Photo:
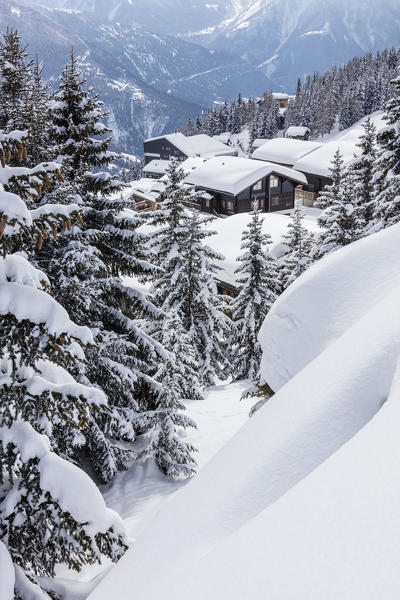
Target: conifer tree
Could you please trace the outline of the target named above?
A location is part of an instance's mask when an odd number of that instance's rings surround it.
[[[389,226],[400,221],[400,76],[391,81],[393,91],[393,95],[386,107],[385,118],[387,125],[382,131],[378,133],[377,138],[381,150],[377,166],[376,182],[377,188],[377,192],[374,203],[373,210],[373,221],[371,231],[376,231]]]
[[[373,206],[376,186],[375,181],[377,153],[376,140],[376,129],[369,115],[363,124],[364,132],[357,145],[361,150],[361,154],[354,159],[349,168],[353,179],[354,187],[354,195],[355,203],[361,208],[361,212],[360,216],[364,223],[364,227],[369,227],[373,214]]]
[[[184,330],[177,311],[172,308],[163,321],[160,334],[160,340],[163,347],[168,348],[168,358],[161,362],[155,376],[159,384],[158,392],[154,402],[154,409],[148,412],[144,417],[148,422],[150,432],[148,445],[141,456],[152,456],[162,472],[171,478],[190,477],[195,473],[196,463],[192,455],[197,451],[192,444],[187,442],[181,437],[180,432],[190,427],[196,427],[195,422],[182,413],[185,409],[184,400],[203,399],[196,371],[198,366],[195,361],[193,352],[188,334]]]
[[[262,324],[271,306],[276,299],[279,291],[278,271],[275,260],[270,254],[268,250],[271,240],[269,234],[262,234],[263,219],[260,218],[261,211],[256,206],[251,213],[251,221],[242,234],[241,248],[244,252],[237,260],[242,264],[235,270],[239,275],[237,282],[239,293],[232,303],[233,326],[232,345],[232,373],[235,379],[254,378],[258,375],[262,351],[258,340],[258,334]]]
[[[120,276],[134,276],[144,279],[151,274],[154,268],[144,242],[146,236],[135,231],[142,222],[137,214],[127,208],[129,202],[115,194],[113,198],[105,195],[122,187],[108,172],[92,171],[108,164],[116,156],[108,150],[110,142],[109,131],[101,121],[105,114],[101,103],[81,78],[74,55],[63,72],[54,110],[56,151],[65,176],[65,182],[45,197],[45,201],[65,204],[78,203],[84,215],[84,222],[74,224],[69,236],[59,235],[54,252],[49,253],[44,247],[37,255],[37,262],[49,275],[55,296],[78,324],[91,326],[97,345],[87,350],[87,367],[83,376],[103,389],[109,400],[109,411],[98,416],[94,415],[86,431],[86,450],[97,477],[103,481],[109,481],[120,470],[126,468],[132,459],[133,447],[126,444],[122,447],[119,441],[134,443],[136,435],[144,427],[139,414],[147,410],[146,397],[149,401],[158,388],[152,377],[156,369],[156,358],[161,347],[142,331],[137,320],[153,319],[159,313],[138,290],[124,286]]]
[[[95,343],[90,330],[72,323],[66,311],[49,294],[50,286],[46,275],[32,266],[26,258],[33,245],[40,246],[66,224],[79,217],[79,206],[44,205],[30,212],[26,203],[29,197],[38,193],[35,187],[40,182],[53,179],[59,166],[51,162],[40,164],[31,169],[24,168],[14,169],[5,163],[15,149],[19,155],[26,142],[25,133],[14,131],[8,135],[0,132],[1,179],[0,196],[0,349],[0,539],[7,548],[15,569],[15,598],[29,600],[34,597],[50,600],[50,596],[41,587],[40,577],[54,577],[56,565],[64,565],[79,572],[84,565],[97,563],[106,556],[116,562],[126,548],[121,523],[114,513],[108,512],[98,491],[88,477],[76,467],[66,462],[84,442],[83,432],[93,413],[107,412],[107,400],[103,392],[90,384],[84,385],[78,381],[85,359],[83,347]],[[71,489],[79,489],[80,499],[78,504],[71,493]],[[20,197],[10,190],[20,190]]]
[[[175,161],[171,161],[167,174],[168,182],[162,197],[161,209],[149,217],[153,224],[160,227],[153,236],[152,245],[156,248],[162,273],[161,277],[154,282],[150,291],[150,300],[167,314],[172,308],[177,310],[185,330],[189,334],[199,368],[199,377],[202,385],[207,385],[213,382],[215,376],[225,377],[227,373],[227,364],[224,347],[225,340],[229,329],[229,320],[224,313],[224,305],[217,292],[216,284],[213,276],[217,271],[216,261],[223,258],[209,248],[204,242],[213,233],[203,227],[210,219],[196,212],[190,213],[185,209],[185,205],[193,206],[195,199],[193,192],[182,184],[184,174]]]
[[[44,84],[42,75],[43,69],[40,65],[36,56],[32,71],[32,81],[29,90],[29,94],[26,101],[26,122],[23,127],[31,132],[27,144],[27,155],[26,162],[27,166],[32,166],[40,162],[53,159],[54,155],[52,146],[51,131],[50,106],[51,101],[50,84]]]
[[[350,171],[342,178],[338,195],[332,200],[332,204],[325,209],[321,215],[318,221],[322,231],[319,237],[316,247],[316,257],[319,258],[348,244],[355,241],[361,237],[363,233],[363,226],[362,211],[360,207],[357,203],[354,194],[354,180]]]
[[[33,64],[33,60],[28,60],[28,54],[17,32],[9,29],[3,35],[4,40],[0,45],[0,95],[1,99],[0,110],[0,126],[4,132],[9,132],[15,130],[25,130],[27,127],[27,117],[26,112],[28,104],[27,100],[30,92],[32,73],[31,69]]]
[[[281,263],[279,272],[281,289],[284,290],[308,268],[311,264],[311,249],[312,239],[309,233],[303,224],[303,211],[301,206],[296,206],[291,216],[291,219],[288,225],[288,231],[284,237],[285,243],[288,248],[288,252],[284,256]]]
[[[340,188],[343,176],[343,171],[344,163],[343,158],[338,147],[331,164],[330,177],[332,180],[332,185],[326,186],[326,188],[321,191],[315,204],[316,207],[323,209],[333,205],[337,200],[340,192]]]

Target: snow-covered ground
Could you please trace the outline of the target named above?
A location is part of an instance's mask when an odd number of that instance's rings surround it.
[[[159,511],[181,488],[186,486],[188,482],[174,482],[165,477],[157,468],[151,459],[141,464],[135,464],[131,469],[119,474],[111,484],[99,486],[108,507],[113,508],[122,518],[133,549],[148,528]],[[198,451],[196,458],[199,473],[212,457],[220,450],[248,419],[249,411],[255,400],[246,399],[241,400],[242,393],[249,386],[248,381],[228,384],[222,384],[208,389],[204,400],[187,402],[187,415],[197,423],[198,429],[188,431],[188,436]],[[108,569],[113,568],[110,562],[101,567],[97,566],[86,569],[81,573],[79,582],[76,581],[76,575],[63,571],[58,571],[58,580],[50,582],[52,589],[59,593],[67,600],[84,600],[100,582]],[[7,565],[4,557],[4,573]],[[2,558],[0,545],[0,563]],[[0,593],[2,588],[0,579]],[[1,593],[0,600],[4,600]]]
[[[400,594],[400,451],[398,441],[400,389],[400,282],[395,274],[400,272],[400,224],[349,246],[318,262],[281,296],[264,325],[261,337],[264,349],[263,374],[267,379],[277,370],[276,393],[201,470],[198,476],[160,507],[128,553],[93,593],[90,600],[129,600],[139,596],[143,600],[215,599],[328,600],[397,600]],[[278,351],[290,359],[290,369],[284,373]],[[276,352],[268,352],[270,341]]]
[[[207,244],[214,250],[221,253],[226,259],[218,263],[221,269],[217,277],[221,280],[228,284],[235,285],[236,279],[235,270],[238,266],[237,258],[241,255],[241,237],[244,230],[248,225],[251,219],[250,213],[242,213],[223,219],[215,219],[209,224],[209,228],[217,233],[207,240]],[[287,233],[287,227],[290,221],[290,216],[276,213],[266,213],[262,215],[263,219],[263,233],[270,235],[272,242],[270,249],[273,256],[278,259],[282,257],[287,250],[285,245],[283,236]],[[317,219],[321,212],[319,209],[313,208],[303,207],[304,217],[304,225],[311,232],[318,233],[320,229],[317,223]]]
[[[123,519],[129,538],[133,541],[140,536],[152,520],[162,504],[181,487],[185,486],[187,482],[179,483],[171,481],[160,472],[150,459],[143,464],[135,465],[129,470],[119,474],[113,482],[100,488],[108,506],[118,512]],[[197,423],[198,430],[187,431],[187,435],[198,451],[196,458],[199,471],[236,432],[247,421],[249,412],[253,402],[247,399],[240,400],[242,393],[249,386],[248,382],[240,382],[231,384],[216,386],[208,389],[205,399],[201,401],[191,401],[186,403],[187,415]]]

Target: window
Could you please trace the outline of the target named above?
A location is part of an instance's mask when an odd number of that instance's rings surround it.
[[[253,185],[253,191],[261,191],[263,188],[263,180],[261,179]]]
[[[270,188],[278,188],[279,186],[280,180],[279,182],[279,177],[275,176],[276,175],[271,175],[270,178]]]
[[[233,201],[226,201],[226,209],[233,212],[234,208],[234,204]]]
[[[310,192],[315,192],[315,184],[309,184],[308,187]]]
[[[206,208],[210,208],[210,200],[209,198],[205,198],[205,206]]]
[[[279,195],[275,195],[271,197],[271,207],[275,208],[279,206],[279,199],[280,199]]]

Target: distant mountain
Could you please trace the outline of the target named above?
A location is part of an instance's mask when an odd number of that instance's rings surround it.
[[[207,2],[201,0],[82,0],[33,0],[51,7],[73,9],[94,15],[103,22],[118,22],[130,25],[140,25],[149,30],[160,32],[175,36],[186,34],[187,32],[208,31],[214,30],[219,25],[223,26],[236,17],[251,4],[251,0],[211,0]]]
[[[85,74],[105,101],[111,113],[109,123],[113,127],[119,149],[129,152],[141,152],[143,138],[171,131],[216,101],[231,100],[240,92],[245,96],[261,95],[263,91],[293,91],[298,76],[303,77],[315,70],[322,72],[357,55],[398,44],[400,40],[400,0],[381,0],[373,5],[367,0],[267,0],[168,0],[40,0],[48,4],[47,9],[37,0],[0,0],[0,26],[16,27],[30,46],[30,51],[38,54],[45,64],[49,79],[56,79],[72,45],[79,58]]]
[[[211,0],[207,2],[196,0],[62,0],[56,0],[60,6],[82,10],[92,14],[103,21],[118,22],[140,25],[147,29],[176,36],[214,50],[230,54],[232,64],[238,64],[241,60],[247,62],[247,73],[252,75],[254,83],[252,88],[258,90],[261,74],[267,78],[265,89],[293,90],[297,77],[312,73],[316,70],[322,72],[353,57],[400,43],[400,0],[381,0],[374,2],[367,0],[240,0]],[[241,89],[243,94],[250,94],[243,85]],[[53,5],[53,0],[41,0]]]
[[[119,149],[128,152],[141,152],[143,138],[172,131],[215,101],[234,98],[242,86],[252,94],[261,92],[266,84],[266,77],[261,73],[255,76],[249,72],[246,62],[239,60],[234,66],[229,55],[211,50],[173,37],[151,33],[139,27],[108,22],[103,24],[98,16],[72,10],[49,8],[26,1],[24,3],[4,0],[0,4],[0,26],[4,31],[7,26],[17,29],[27,43],[31,54],[37,53],[44,64],[46,78],[56,80],[73,46],[85,75],[105,102],[110,112],[109,125],[114,129],[115,143]]]
[[[292,89],[296,78],[316,71],[323,72],[335,64],[343,63],[355,56],[400,44],[400,4],[398,0],[381,0],[374,2],[367,0],[323,0],[252,0],[242,12],[229,22],[221,24],[211,32],[201,32],[196,35],[191,34],[186,37],[211,48],[218,50],[223,49],[234,57],[240,57],[256,69],[263,72],[274,84],[275,88]]]

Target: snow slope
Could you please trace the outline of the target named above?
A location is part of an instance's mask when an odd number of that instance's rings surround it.
[[[236,281],[235,269],[239,266],[237,259],[241,252],[241,237],[244,230],[250,222],[251,218],[250,213],[240,213],[242,214],[233,215],[225,219],[219,219],[213,220],[208,227],[217,233],[207,240],[208,245],[216,251],[222,253],[225,259],[219,263],[221,270],[217,274],[217,278],[231,285],[235,285]],[[272,243],[270,247],[270,251],[275,258],[281,258],[287,249],[284,243],[283,237],[286,233],[288,224],[290,221],[290,216],[279,214],[269,213],[263,215],[263,233],[271,235]],[[319,209],[303,207],[304,215],[304,224],[310,232],[318,233],[320,230],[317,224],[317,219],[320,213]]]
[[[393,600],[400,594],[399,560],[400,554],[400,486],[398,476],[400,457],[398,444],[399,390],[397,372],[400,353],[400,283],[384,262],[400,266],[396,254],[400,239],[400,224],[337,252],[316,265],[281,297],[287,309],[281,320],[286,336],[286,321],[290,320],[294,332],[304,332],[287,340],[286,345],[296,344],[299,353],[311,327],[322,330],[323,348],[317,335],[314,355],[236,435],[206,466],[198,476],[164,505],[130,551],[91,596],[92,600],[140,598],[144,600],[189,598],[196,600],[206,598],[300,600],[360,600],[382,598]],[[319,303],[327,306],[326,313],[316,312],[313,321],[296,321],[317,289]],[[309,294],[299,299],[294,293],[299,286],[309,287]],[[360,253],[372,267],[364,274],[360,266]],[[328,272],[334,276],[336,285],[324,289]],[[268,342],[268,316],[263,330],[264,350]],[[368,279],[373,279],[381,290],[380,294],[375,293],[373,284],[361,284]],[[330,321],[336,334],[326,339]],[[359,310],[354,310],[360,295],[365,296]],[[358,286],[357,294],[353,293],[352,286]],[[339,309],[329,313],[336,303]]]
[[[398,424],[400,417],[400,378],[398,374],[389,399],[378,415],[353,439],[280,500],[210,552],[206,557],[190,566],[177,581],[170,581],[165,598],[179,600],[225,599],[280,600],[398,600],[400,589],[400,510],[400,483],[397,475],[400,463],[400,447],[398,441]]]

